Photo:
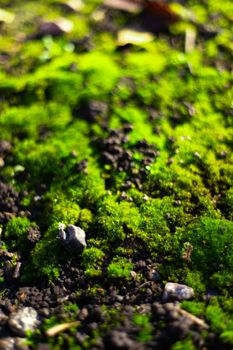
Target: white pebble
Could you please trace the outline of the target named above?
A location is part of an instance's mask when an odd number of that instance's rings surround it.
[[[24,307],[15,312],[14,312],[10,315],[9,320],[8,322],[9,326],[14,333],[20,336],[25,336],[27,330],[28,331],[32,331],[36,329],[40,322],[39,319],[37,311],[34,308],[30,307]]]
[[[189,287],[185,285],[171,282],[170,282],[165,285],[165,286],[163,294],[163,301],[166,301],[171,299],[182,300],[186,300],[190,299],[194,296],[194,292],[193,288]]]

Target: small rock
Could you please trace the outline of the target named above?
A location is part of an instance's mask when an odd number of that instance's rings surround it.
[[[80,321],[84,321],[88,316],[89,313],[87,308],[83,307],[85,308],[83,308],[79,311],[78,318]]]
[[[5,250],[1,249],[0,250],[0,256],[2,257],[11,259],[15,257],[16,256],[15,254]],[[0,229],[0,237],[1,235],[2,229]]]
[[[91,332],[96,331],[98,327],[98,323],[96,322],[92,322],[88,324],[88,328]]]
[[[142,269],[146,268],[147,265],[145,261],[144,260],[140,260],[138,261],[137,261],[135,265],[138,269]]]
[[[11,276],[15,279],[19,279],[20,276],[21,262],[17,262],[15,268],[14,269],[13,276]]]
[[[228,152],[226,151],[221,151],[220,156],[222,158],[226,158],[228,154]]]
[[[175,310],[176,312],[179,308],[180,310],[180,307],[178,303],[168,302],[162,305],[164,309],[167,313],[170,313],[174,311]]]
[[[160,275],[156,270],[152,269],[147,273],[148,280],[153,281],[154,281],[158,282],[160,279]]]
[[[4,325],[7,321],[8,320],[8,316],[0,309],[0,326]]]
[[[142,304],[136,307],[138,313],[143,314],[152,312],[151,311],[151,305],[147,303],[148,304]]]
[[[66,33],[70,32],[73,28],[73,23],[70,21],[64,18],[61,18],[53,22],[45,22],[41,23],[38,31],[38,35],[41,36],[46,35],[59,36],[65,33]]]
[[[122,331],[114,330],[110,332],[109,332],[105,339],[105,341],[107,348],[116,350],[120,349],[124,350],[133,349],[134,344],[133,340],[130,339],[126,332]]]
[[[70,154],[71,157],[73,158],[77,158],[78,157],[78,153],[74,150],[72,150]]]
[[[172,322],[177,320],[180,319],[180,309],[179,305],[177,305],[173,303],[167,303],[165,304],[164,305],[164,309],[165,309],[167,313],[167,317],[171,322],[172,320]]]
[[[145,201],[145,202],[149,200],[149,198],[145,193],[142,197],[143,201]]]
[[[14,338],[8,337],[6,338],[4,338],[0,340],[0,350],[14,350],[14,345],[15,343]]]
[[[38,242],[41,236],[41,234],[38,228],[36,227],[30,227],[28,231],[27,239],[31,242],[34,243]],[[35,196],[34,199],[35,201]]]
[[[201,154],[200,156],[199,152],[195,151],[197,152],[194,152],[194,156],[199,159],[201,159]]]
[[[134,279],[138,278],[137,277],[137,273],[134,271],[130,271],[131,277]]]
[[[18,337],[13,339],[15,339],[15,346],[14,350],[29,350],[29,348],[27,344],[25,344],[25,340],[21,338]]]
[[[124,300],[124,296],[120,295],[116,295],[116,299],[118,302],[122,302]]]
[[[63,245],[69,252],[73,252],[82,251],[86,246],[86,241],[85,239],[86,235],[84,231],[81,228],[71,224],[67,225],[66,230],[65,232],[65,225],[61,223],[59,225],[59,230],[58,237]]]
[[[79,345],[82,345],[85,340],[88,336],[87,334],[79,332],[78,331],[75,335],[75,338]]]
[[[84,4],[83,5],[83,1],[79,0],[70,0],[67,2],[61,3],[61,6],[67,10],[71,12],[77,12],[82,9]]]
[[[41,314],[45,317],[49,317],[50,313],[50,312],[49,308],[42,308],[40,311]]]
[[[48,344],[44,343],[38,343],[36,350],[49,350],[50,348]]]
[[[164,318],[166,314],[166,311],[162,304],[158,303],[159,302],[154,302],[152,305],[151,310],[152,308],[152,313],[156,316],[154,317],[160,318]]]
[[[24,307],[15,312],[12,313],[9,318],[8,324],[11,330],[16,334],[20,336],[25,336],[27,330],[29,330],[33,331],[39,324],[40,323],[37,311],[34,308],[30,307]]]
[[[170,282],[166,284],[165,287],[163,294],[163,301],[166,301],[171,299],[174,300],[185,300],[190,299],[194,296],[194,292],[193,288],[181,284]]]
[[[82,160],[75,165],[75,171],[76,173],[80,173],[83,172],[85,174],[89,173],[87,172],[88,160],[86,159],[84,159]]]
[[[42,196],[37,195],[33,197],[33,201],[36,203],[40,202],[42,200]]]
[[[3,140],[0,140],[0,154],[1,156],[5,154],[5,153],[9,153],[10,152],[12,148],[11,144],[7,141]]]
[[[2,302],[1,301],[1,306],[2,306],[5,313],[8,314],[13,313],[15,310],[15,305],[12,304],[8,298],[7,299]]]

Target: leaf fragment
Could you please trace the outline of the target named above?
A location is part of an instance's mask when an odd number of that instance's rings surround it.
[[[196,35],[196,30],[193,28],[189,27],[186,29],[185,36],[185,52],[188,53],[189,53],[193,51],[195,47]]]
[[[105,6],[108,7],[118,10],[120,10],[132,13],[136,13],[141,11],[143,7],[142,4],[137,1],[131,0],[105,0],[104,3]]]
[[[0,8],[0,22],[4,22],[8,24],[9,24],[13,22],[15,18],[15,14],[14,14],[10,12]]]
[[[133,28],[129,27],[123,29],[118,32],[117,42],[119,46],[123,46],[129,44],[133,44],[138,45],[153,41],[154,37],[152,33],[146,31],[138,30],[137,30]]]

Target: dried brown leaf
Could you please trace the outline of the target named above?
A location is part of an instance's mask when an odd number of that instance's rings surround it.
[[[161,21],[166,21],[167,24],[171,24],[179,20],[180,18],[170,7],[169,5],[162,1],[157,1],[145,0],[145,9],[151,12],[149,13],[155,18]]]

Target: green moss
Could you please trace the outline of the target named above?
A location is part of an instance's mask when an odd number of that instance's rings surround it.
[[[221,307],[216,303],[208,306],[206,310],[206,316],[209,321],[211,325],[212,330],[218,333],[220,333],[231,332],[232,330],[233,325],[231,320],[230,319],[229,315],[228,315],[222,311]],[[231,338],[227,339],[230,340],[230,339]]]
[[[35,224],[37,223],[30,222],[29,218],[23,217],[15,217],[10,220],[6,226],[5,235],[8,245],[11,249],[17,249],[19,248],[24,251],[28,249],[29,243],[29,241],[27,245],[27,237],[30,228],[37,228],[39,227]]]
[[[82,209],[80,212],[78,220],[79,226],[80,226],[85,230],[87,230],[90,226],[91,225],[93,220],[93,216],[91,211],[87,209]]]
[[[206,287],[208,287],[207,281],[206,279],[206,275],[201,271],[200,270],[198,271],[194,269],[195,270],[190,270],[186,271],[186,274],[184,274],[184,282],[189,286],[193,288],[194,288],[195,292],[200,294],[205,292],[206,291]],[[192,257],[192,252],[191,255]],[[190,259],[192,259],[191,257]]]
[[[25,273],[25,278],[29,280],[33,279],[33,275],[36,270],[37,277],[46,278],[51,281],[59,277],[59,266],[61,261],[65,259],[65,253],[63,248],[57,238],[58,232],[58,223],[55,223],[48,229],[44,236],[42,240],[39,241],[31,253],[31,259],[30,264],[26,266]]]
[[[114,61],[114,60],[107,55],[97,51],[98,52],[93,52],[82,55],[79,64],[80,69],[82,73],[85,78],[85,87],[82,91],[81,95],[83,99],[98,99],[103,100],[107,93],[109,93],[114,87],[120,76],[121,71],[118,65]]]
[[[196,348],[191,340],[187,339],[185,340],[176,342],[172,347],[172,350],[195,350]]]
[[[229,220],[232,220],[233,218],[233,190],[232,188],[227,191],[226,192],[225,196],[221,202],[222,202],[221,205],[226,211],[227,214],[226,215]]]
[[[126,236],[138,231],[138,227],[140,220],[140,216],[138,211],[136,207],[132,204],[128,202],[123,202],[117,203],[114,199],[110,197],[106,197],[101,204],[99,208],[97,218],[97,222],[99,227],[99,231],[103,237],[106,236],[109,242],[114,241],[120,241],[125,240]]]
[[[205,307],[202,302],[190,301],[183,301],[182,303],[182,307],[186,310],[192,314],[196,316],[201,317],[203,316],[205,311]]]
[[[215,287],[225,288],[232,283],[231,271],[233,267],[232,242],[232,237],[233,227],[232,222],[225,220],[217,220],[209,218],[202,218],[199,222],[189,229],[186,234],[190,242],[193,246],[193,250],[191,258],[192,267],[196,268],[204,274],[205,278],[208,278]],[[217,278],[220,274],[224,273],[224,279],[222,279],[216,283]]]
[[[107,269],[108,276],[111,278],[118,279],[130,279],[131,277],[131,271],[133,268],[133,264],[126,259],[126,258],[121,257],[119,258],[117,257],[113,259],[113,260],[109,265]]]
[[[153,333],[153,328],[151,322],[150,324],[150,319],[147,315],[143,314],[135,314],[133,320],[134,324],[140,328],[139,333],[137,337],[139,341],[144,342],[149,341],[151,340],[153,336],[152,331]]]
[[[51,214],[50,219],[52,223],[56,223],[61,222],[65,224],[65,225],[70,224],[74,224],[78,221],[80,214],[80,209],[78,205],[69,201],[65,198],[60,197],[58,200],[58,198],[54,198],[53,208]]]
[[[102,271],[101,270],[101,264],[105,255],[103,251],[98,248],[94,247],[92,247],[84,250],[82,254],[82,262],[85,268],[85,275],[89,277],[96,277],[100,275],[101,275]]]

